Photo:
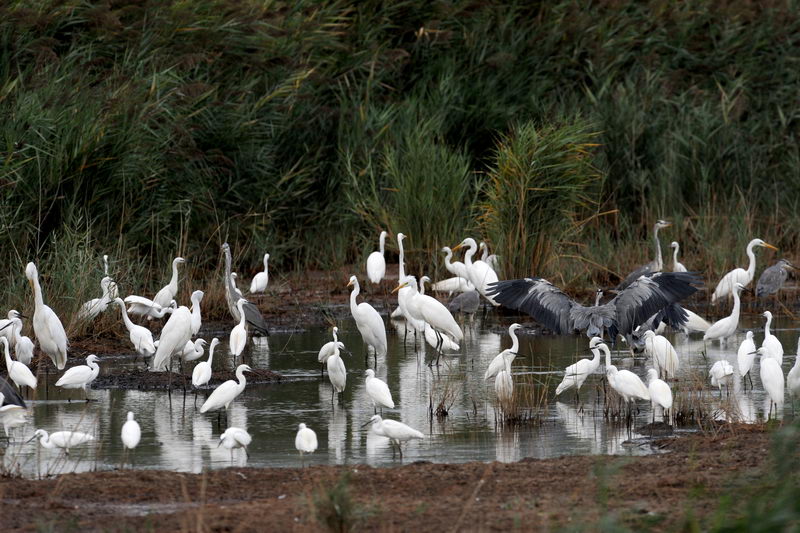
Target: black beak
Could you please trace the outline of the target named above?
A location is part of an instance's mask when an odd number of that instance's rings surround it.
[[[361,426],[361,428],[363,428],[371,424],[372,422],[372,420],[371,419],[366,422],[366,423]]]

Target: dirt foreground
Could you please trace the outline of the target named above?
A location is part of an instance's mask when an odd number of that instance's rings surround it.
[[[577,456],[543,460],[526,459],[516,463],[419,464],[377,469],[361,465],[330,467],[216,470],[199,475],[147,470],[70,474],[40,481],[0,478],[0,514],[3,530],[86,531],[287,531],[348,530],[414,531],[598,529],[598,520],[639,530],[673,530],[686,528],[688,520],[698,520],[700,528],[710,520],[725,495],[747,498],[744,491],[756,491],[766,467],[771,435],[759,427],[735,426],[695,435],[656,442],[667,453],[643,457]]]

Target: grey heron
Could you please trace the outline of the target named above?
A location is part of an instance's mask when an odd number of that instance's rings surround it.
[[[767,243],[760,239],[753,239],[748,244],[746,248],[746,253],[749,259],[748,269],[737,268],[725,274],[716,287],[712,295],[711,302],[713,303],[727,296],[733,297],[735,284],[738,283],[745,287],[750,284],[754,277],[756,266],[756,261],[754,251],[754,247],[764,247],[777,250],[775,246]]]
[[[480,306],[480,294],[475,290],[471,290],[459,294],[448,303],[448,309],[452,312],[457,312],[472,315],[477,312]]]
[[[756,291],[756,297],[760,298],[764,298],[779,291],[788,277],[788,273],[787,268],[795,269],[794,267],[787,259],[780,259],[777,263],[765,269],[762,273],[757,282]]]
[[[694,293],[702,282],[695,273],[666,273],[658,272],[643,275],[617,294],[612,300],[602,305],[584,306],[574,301],[553,284],[543,278],[528,278],[496,282],[487,291],[494,299],[506,307],[525,312],[556,333],[561,334],[585,330],[588,337],[602,337],[604,330],[609,330],[610,338],[614,343],[617,334],[628,335],[649,318],[670,305]]]
[[[658,220],[654,226],[653,233],[655,249],[655,257],[653,261],[639,267],[630,273],[615,289],[622,290],[626,288],[639,278],[644,275],[655,273],[663,270],[663,259],[658,236],[658,230],[671,226],[671,222],[662,220]]]
[[[222,246],[225,262],[225,271],[223,280],[225,288],[226,300],[230,312],[235,321],[240,321],[241,316],[237,307],[237,302],[239,298],[236,294],[235,288],[231,280],[231,253],[229,244],[226,242]],[[246,300],[243,307],[248,328],[256,335],[267,336],[269,335],[268,327],[257,306]]]

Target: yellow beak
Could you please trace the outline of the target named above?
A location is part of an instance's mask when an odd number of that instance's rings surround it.
[[[347,285],[347,287],[349,287],[353,285],[353,281],[351,280],[350,280]]]
[[[778,251],[778,248],[770,244],[766,243],[764,243],[763,246],[774,250],[777,251]]]
[[[403,283],[399,285],[394,289],[393,288],[392,293],[394,293],[398,291],[403,288],[408,286],[408,283]]]
[[[463,247],[463,243],[459,243],[459,244],[453,247],[452,250],[452,251],[456,251],[462,248]]]

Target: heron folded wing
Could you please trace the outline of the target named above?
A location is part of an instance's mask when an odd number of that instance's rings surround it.
[[[257,306],[250,302],[246,302],[243,306],[245,317],[248,324],[252,331],[264,336],[269,336],[268,326],[267,325]]]
[[[778,291],[786,280],[788,274],[784,267],[779,263],[764,270],[757,282],[756,296],[760,298],[765,297]]]
[[[574,303],[566,294],[546,280],[541,278],[525,278],[521,279],[500,281],[490,284],[487,294],[500,304],[508,308],[522,311],[530,315],[537,321],[558,334],[568,333],[575,329],[570,313]]]
[[[702,285],[702,281],[696,273],[657,272],[653,274],[644,276],[635,281],[626,289],[620,292],[610,303],[614,304],[616,312],[616,329],[623,335],[629,334],[639,325],[643,323],[669,305],[685,298],[697,291],[698,286]]]

